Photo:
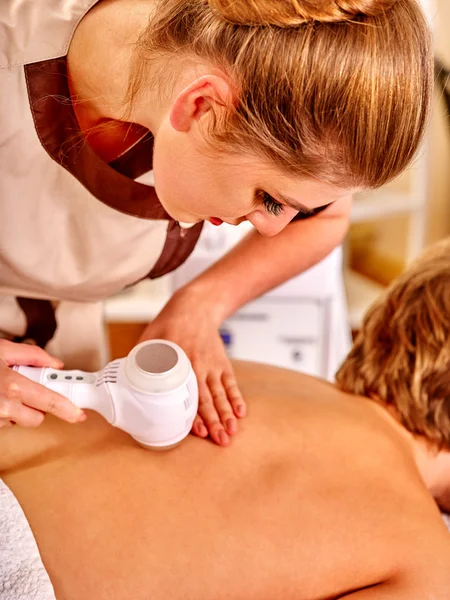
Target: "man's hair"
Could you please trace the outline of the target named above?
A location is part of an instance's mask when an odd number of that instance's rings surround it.
[[[364,396],[393,407],[399,420],[412,434],[424,436],[436,446],[450,448],[450,237],[432,246],[401,276],[393,283],[386,293],[368,312],[351,351],[336,376],[339,388],[347,392]]]
[[[155,83],[147,78],[148,64],[156,57],[167,57],[167,67],[162,70],[161,81],[170,82],[170,57],[203,60],[229,75],[236,88],[236,105],[215,123],[208,137],[211,147],[221,152],[253,152],[290,174],[316,178],[343,188],[375,188],[394,178],[410,163],[421,141],[430,107],[433,85],[433,57],[430,33],[417,0],[190,0],[158,0],[154,13],[136,48],[135,61],[130,80],[129,95],[131,103],[139,90]]]

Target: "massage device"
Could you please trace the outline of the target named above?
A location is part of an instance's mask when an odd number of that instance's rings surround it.
[[[61,370],[21,366],[14,366],[15,370],[30,379],[66,397],[77,407],[97,411],[111,424],[130,434],[140,445],[152,449],[168,449],[180,443],[190,432],[198,407],[198,384],[189,359],[179,346],[166,340],[149,340],[141,343],[132,349],[128,357],[110,362],[102,371],[92,373],[75,370]]]

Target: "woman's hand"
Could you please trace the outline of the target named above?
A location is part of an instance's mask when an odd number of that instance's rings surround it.
[[[210,436],[217,445],[226,446],[230,443],[230,437],[237,433],[237,419],[246,417],[246,406],[238,387],[230,361],[226,354],[222,340],[218,331],[219,323],[216,323],[208,310],[190,295],[180,291],[174,295],[158,316],[147,326],[139,341],[158,338],[166,339],[176,343],[185,351],[191,362],[198,381],[199,389],[199,410],[191,432],[200,437]]]
[[[46,413],[50,413],[70,423],[80,422],[86,420],[86,414],[61,395],[29,380],[9,367],[20,365],[38,367],[50,367],[58,369],[63,366],[61,361],[51,356],[39,347],[26,344],[18,344],[0,338],[0,429],[16,424],[25,427],[38,427],[44,419]]]

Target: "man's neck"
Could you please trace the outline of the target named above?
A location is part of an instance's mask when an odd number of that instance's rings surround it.
[[[450,493],[450,451],[446,449],[440,450],[431,444],[426,439],[419,437],[414,437],[411,435],[414,454],[419,471],[428,489],[432,495],[444,510],[449,511],[450,509],[449,501]]]
[[[401,424],[395,409],[391,406],[387,407],[378,403],[380,410],[384,417],[390,424],[403,438],[410,447],[416,463],[420,475],[430,493],[443,508],[445,511],[450,512],[450,469],[450,450],[446,449],[440,450],[423,436],[415,436],[411,433]]]

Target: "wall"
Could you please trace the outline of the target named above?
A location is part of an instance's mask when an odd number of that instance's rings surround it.
[[[428,217],[427,240],[430,242],[450,234],[450,126],[446,120],[445,106],[441,98],[436,95],[434,107],[434,112],[431,127],[431,140],[432,140],[430,161],[431,167],[430,171],[431,175],[429,188],[430,192],[430,205]],[[450,0],[438,0],[437,5],[437,12],[434,20],[435,28],[436,54],[450,70]]]
[[[405,267],[409,219],[404,217],[396,217],[372,223],[359,224],[352,227],[349,238],[350,254],[350,263],[352,267],[382,283],[388,283]],[[446,108],[442,98],[436,93],[429,133],[430,146],[429,151],[429,159],[428,202],[424,236],[426,244],[450,234],[450,125],[447,121]],[[428,6],[435,37],[436,54],[450,69],[450,0],[435,0],[434,3],[428,2]],[[413,179],[412,168],[390,187],[402,189],[406,189],[412,185]]]

